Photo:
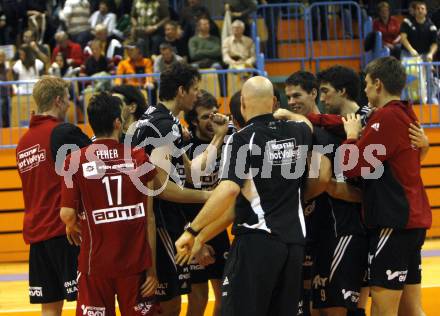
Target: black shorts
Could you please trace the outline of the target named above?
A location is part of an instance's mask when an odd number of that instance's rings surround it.
[[[191,280],[189,267],[187,266],[182,267],[176,264],[175,259],[176,252],[175,245],[175,241],[181,236],[167,231],[164,227],[157,227],[156,248],[156,263],[158,280],[159,284],[156,291],[156,295],[159,301],[167,301],[177,296],[188,294],[191,290]]]
[[[396,230],[389,228],[369,230],[369,263],[368,276],[370,286],[376,286],[388,289],[399,290],[403,289],[405,284],[421,284],[421,251],[426,235],[426,229],[418,229]]]
[[[356,309],[365,272],[367,266],[368,244],[367,236],[355,235],[345,235],[336,237],[331,232],[317,244],[316,257],[312,286],[313,308],[320,309],[334,307],[344,307],[350,310]]]
[[[29,262],[29,289],[30,303],[35,304],[50,303],[64,300],[71,301],[75,301],[77,296],[77,260],[80,248],[69,244],[65,235],[38,242],[30,245]]]
[[[302,278],[301,274],[303,258],[303,246],[296,244],[286,244],[265,233],[250,233],[237,236],[233,243],[226,263],[222,285],[222,293],[221,316],[240,316],[244,315],[263,316],[269,315],[286,316],[291,316],[297,307],[300,298]]]
[[[218,235],[207,243],[209,245],[214,249],[215,255],[215,262],[207,267],[204,267],[196,263],[190,265],[191,277],[191,281],[193,284],[204,283],[212,279],[222,279],[225,264],[228,254],[230,246],[229,238],[227,232],[228,231],[224,231]]]

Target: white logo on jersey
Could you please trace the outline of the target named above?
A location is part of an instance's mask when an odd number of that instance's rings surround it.
[[[388,280],[392,280],[398,277],[398,281],[401,282],[405,282],[407,275],[408,270],[402,271],[398,271],[392,272],[391,270],[387,270],[386,272]]]
[[[92,316],[105,316],[105,307],[99,307],[89,306],[85,306],[84,304],[80,306],[83,312],[83,315]]]
[[[142,202],[135,205],[124,206],[104,209],[94,210],[92,213],[95,225],[96,224],[110,223],[113,222],[131,220],[138,218],[144,217],[145,215],[144,206]]]
[[[17,153],[17,162],[18,168],[21,173],[28,171],[36,167],[42,162],[46,160],[46,152],[44,149],[40,151],[40,145],[38,144],[23,150]]]
[[[266,145],[266,156],[270,164],[274,165],[278,165],[291,164],[296,161],[299,156],[299,151],[296,145],[296,140],[293,138],[289,139],[274,141],[269,141]]]
[[[83,174],[84,177],[87,178],[98,175],[98,171],[96,161],[91,161],[93,162],[90,162],[82,164]]]
[[[374,130],[379,131],[380,125],[380,123],[375,123],[370,126],[374,129]]]
[[[225,277],[224,281],[222,285],[229,285],[228,277]]]
[[[43,297],[42,287],[36,287],[30,286],[29,289],[29,296],[33,297],[37,296],[35,297]]]

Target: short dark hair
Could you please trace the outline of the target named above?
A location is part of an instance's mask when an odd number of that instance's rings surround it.
[[[147,109],[148,105],[144,96],[139,88],[131,85],[122,85],[118,86],[114,86],[110,92],[123,95],[126,103],[129,104],[136,103],[136,109],[134,113],[135,119],[139,120],[142,115]]]
[[[185,121],[187,122],[190,127],[190,129],[194,129],[195,128],[195,124],[191,123],[197,119],[197,108],[203,107],[201,108],[209,109],[218,108],[218,104],[217,100],[212,94],[205,90],[200,90],[200,93],[199,93],[195,102],[192,110],[184,114]]]
[[[241,91],[237,91],[231,98],[229,103],[230,111],[233,117],[241,127],[244,127],[246,123],[241,111]]]
[[[95,135],[95,136],[99,137],[108,136],[112,134],[114,129],[113,124],[117,118],[121,119],[121,100],[117,97],[112,96],[105,92],[101,92],[100,94],[94,95],[91,99],[87,108],[87,112],[90,124]]]
[[[371,62],[366,66],[365,73],[373,80],[379,79],[383,84],[387,92],[393,95],[400,95],[405,87],[406,81],[406,72],[404,67],[399,60],[394,57],[384,57],[376,59]]]
[[[317,78],[320,83],[327,83],[334,87],[337,91],[341,91],[345,88],[346,93],[348,98],[353,101],[357,101],[359,96],[360,88],[360,79],[358,74],[352,69],[344,66],[336,65],[322,71],[317,74]]]
[[[178,22],[177,22],[173,20],[171,20],[167,21],[164,25],[164,26],[169,25],[171,25],[176,28],[178,27]]]
[[[297,71],[289,76],[286,80],[285,83],[286,86],[299,86],[308,93],[311,93],[313,89],[319,90],[318,89],[318,83],[316,78],[312,73],[305,71]]]
[[[195,82],[200,80],[201,78],[200,74],[197,69],[189,65],[182,63],[175,63],[160,74],[159,98],[164,101],[171,100],[175,99],[177,95],[179,86],[182,86],[185,91],[188,92],[190,88]]]

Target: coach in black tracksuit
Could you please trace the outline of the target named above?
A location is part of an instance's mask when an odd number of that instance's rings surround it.
[[[247,122],[246,126],[229,138],[222,155],[222,180],[199,214],[176,244],[178,252],[182,253],[193,244],[197,249],[201,239],[192,237],[220,216],[235,202],[235,218],[232,230],[236,237],[227,260],[223,277],[222,296],[222,315],[272,315],[285,316],[295,314],[300,294],[303,253],[306,232],[303,211],[300,203],[301,189],[304,179],[303,175],[306,167],[306,157],[312,143],[312,134],[311,125],[289,121],[277,121],[272,114],[273,96],[272,84],[264,77],[253,77],[246,82],[242,90],[242,108],[243,116]]]

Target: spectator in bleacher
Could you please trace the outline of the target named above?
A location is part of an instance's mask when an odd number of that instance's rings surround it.
[[[97,25],[104,25],[107,31],[110,36],[115,36],[119,39],[123,39],[123,34],[116,27],[117,17],[115,13],[111,12],[110,8],[111,4],[110,5],[110,0],[99,0],[99,10],[95,11],[90,17],[89,21],[91,28],[96,30]]]
[[[80,70],[80,67],[73,68],[72,66],[68,64],[65,57],[62,53],[58,53],[55,57],[54,61],[48,70],[48,74],[54,76],[62,78],[69,77],[75,77]]]
[[[422,56],[427,61],[432,61],[434,55],[437,51],[438,47],[437,40],[437,28],[427,16],[427,9],[426,4],[422,1],[418,1],[415,6],[414,17],[405,18],[401,26],[400,33],[401,31],[401,41],[403,46],[402,55],[406,57],[411,56]]]
[[[389,48],[391,55],[400,60],[401,47],[400,40],[400,24],[399,20],[390,14],[390,6],[388,2],[382,1],[377,5],[378,17],[374,20],[373,25],[374,31],[383,33],[382,34],[383,45]]]
[[[223,40],[222,47],[223,62],[229,66],[229,68],[252,68],[256,61],[255,45],[252,39],[244,35],[245,24],[240,20],[235,20],[232,24],[232,35]]]
[[[222,55],[221,51],[220,38],[210,35],[210,24],[208,18],[202,17],[197,22],[198,33],[190,39],[189,44],[189,54],[191,63],[194,67],[201,68],[215,68],[219,69],[222,68],[221,63],[221,59]]]
[[[170,20],[165,23],[164,29],[165,35],[161,42],[155,43],[153,50],[154,55],[160,55],[160,46],[164,43],[171,45],[175,51],[176,54],[182,57],[187,59],[188,55],[188,46],[187,41],[184,41],[183,38],[179,37],[179,32],[178,28],[179,26],[177,22]]]
[[[27,26],[28,28],[33,30],[34,34],[35,41],[40,44],[42,44],[45,36],[45,34],[48,29],[48,24],[50,23],[50,19],[48,19],[47,12],[47,0],[34,0],[32,1],[26,1]]]
[[[179,24],[181,25],[183,32],[183,38],[186,42],[192,37],[196,34],[197,24],[198,20],[203,17],[208,18],[210,25],[210,34],[220,38],[220,32],[218,27],[216,23],[212,20],[211,15],[207,7],[200,4],[200,0],[187,0],[187,2],[180,12],[180,17]]]
[[[99,42],[104,55],[116,65],[117,65],[122,58],[124,54],[124,50],[122,45],[120,41],[114,38],[108,36],[107,27],[103,24],[98,24],[94,29],[95,36],[95,40]],[[84,54],[89,57],[92,53],[90,45],[92,41],[84,48]]]
[[[62,53],[66,58],[68,64],[75,68],[80,66],[83,64],[84,58],[81,47],[79,44],[72,41],[68,39],[67,33],[63,31],[55,33],[55,39],[57,44],[53,51],[52,56],[52,63],[55,57],[58,53]]]
[[[81,45],[81,47],[85,47],[85,46],[92,37],[91,30],[89,22],[90,14],[90,5],[88,0],[66,0],[66,1],[62,10],[60,13],[60,19],[65,22],[66,29],[71,39],[75,42]]]
[[[47,65],[50,61],[49,54],[49,49],[48,45],[40,44],[36,41],[35,35],[34,31],[28,29],[24,31],[22,39],[23,44],[26,44],[30,46],[33,50],[37,58]]]
[[[256,11],[258,4],[257,0],[227,0],[225,4],[225,11],[230,11],[232,19],[239,19],[245,23],[245,34],[249,37],[251,32],[250,29],[250,15]]]
[[[142,45],[139,41],[130,43],[126,47],[126,49],[128,58],[122,60],[118,65],[116,73],[117,75],[140,74],[149,74],[153,73],[153,65],[151,59],[143,57],[141,49],[142,49]],[[126,84],[145,88],[150,89],[154,89],[153,79],[151,76],[146,78],[132,78],[124,79],[118,78],[114,80],[116,85]]]
[[[176,63],[180,62],[184,62],[184,59],[180,56],[175,53],[174,48],[174,47],[167,43],[162,43],[160,46],[160,55],[155,59],[154,66],[154,72],[156,73],[160,73],[164,71]]]
[[[9,127],[10,123],[9,116],[9,102],[10,90],[11,90],[9,86],[0,86],[0,106],[1,116],[0,114],[1,119],[0,123],[1,125],[0,127]],[[9,61],[6,60],[6,55],[4,51],[0,49],[0,82],[4,82],[12,80],[12,75],[10,66]]]
[[[102,73],[104,72],[109,74],[113,69],[113,65],[111,61],[104,55],[100,41],[94,39],[90,45],[91,50],[93,54],[87,58],[85,62],[81,67],[80,76],[90,76],[94,75],[98,73]]]
[[[33,50],[29,45],[22,45],[19,49],[19,60],[17,60],[12,68],[15,80],[35,80],[39,78],[44,72],[44,63],[40,60],[35,57]],[[17,88],[17,94],[22,95],[31,95],[34,84],[19,84]]]
[[[143,39],[144,41],[144,46],[142,49],[143,56],[152,56],[154,44],[161,40],[163,30],[163,26],[169,19],[168,3],[164,0],[134,0],[131,13],[132,35],[134,40]]]

